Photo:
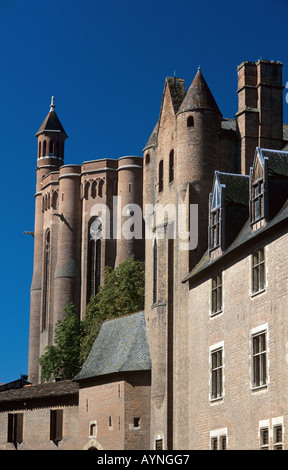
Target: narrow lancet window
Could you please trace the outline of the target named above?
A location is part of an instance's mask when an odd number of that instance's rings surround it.
[[[47,230],[45,238],[45,242],[44,263],[44,271],[43,296],[42,319],[42,331],[45,331],[47,327],[47,321],[49,302],[49,289],[50,267],[50,230]]]
[[[157,242],[155,239],[153,249],[153,303],[156,303],[157,301],[157,294],[158,278],[157,280],[158,272],[158,263],[157,246]]]
[[[87,272],[87,302],[89,302],[90,298],[98,293],[101,281],[101,250],[102,246],[101,237],[102,226],[100,218],[94,218],[90,224],[89,229],[89,237]]]
[[[159,192],[162,192],[163,190],[163,161],[162,159],[159,163]]]
[[[169,155],[169,183],[171,183],[174,179],[174,150],[171,150],[170,154]]]

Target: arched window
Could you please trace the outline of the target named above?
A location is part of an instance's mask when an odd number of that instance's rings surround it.
[[[39,142],[38,149],[38,156],[40,159],[41,155],[41,142]]]
[[[57,209],[58,203],[58,192],[56,191],[54,191],[52,197],[52,207],[55,211]]]
[[[53,156],[53,142],[54,141],[50,140],[49,147],[49,155],[52,156]]]
[[[159,192],[163,191],[163,161],[162,159],[159,163]]]
[[[171,150],[170,154],[169,155],[169,183],[171,183],[174,179],[174,150]]]
[[[49,288],[50,266],[50,230],[47,230],[46,233],[45,237],[44,258],[44,273],[43,292],[43,296],[42,319],[42,331],[46,330],[47,326],[48,307],[49,297]]]
[[[87,200],[89,196],[90,183],[88,182],[86,182],[84,192],[84,198]]]
[[[88,242],[88,251],[87,274],[87,304],[91,297],[96,295],[99,289],[100,284],[101,280],[101,246],[102,224],[100,219],[96,217],[89,223]]]
[[[91,194],[92,198],[95,198],[96,196],[97,182],[95,181],[93,181],[91,189]]]
[[[46,140],[44,140],[43,143],[43,156],[46,156],[46,147],[47,143],[46,145]]]
[[[153,303],[156,303],[157,299],[157,292],[158,278],[157,280],[158,274],[158,261],[157,246],[157,242],[155,238],[153,248]]]
[[[55,155],[58,159],[60,156],[60,145],[58,140],[55,147]]]
[[[98,188],[98,195],[99,197],[103,197],[103,190],[104,184],[104,180],[100,180]]]
[[[150,162],[150,154],[148,154],[150,153],[146,154],[145,163],[147,166]]]
[[[194,125],[194,120],[193,116],[189,116],[187,119],[187,127],[193,127]]]

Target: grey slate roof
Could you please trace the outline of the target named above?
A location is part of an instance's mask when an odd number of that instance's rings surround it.
[[[43,122],[41,126],[36,134],[36,136],[42,133],[43,132],[60,132],[66,136],[68,136],[67,135],[55,111],[50,111]]]
[[[179,113],[203,108],[209,109],[213,109],[221,114],[217,104],[203,76],[199,68],[197,73],[179,109]]]
[[[225,186],[225,197],[227,202],[230,202],[235,204],[239,204],[247,206],[249,203],[249,177],[245,175],[224,173],[225,172],[217,172],[220,184]]]
[[[120,372],[143,371],[151,370],[151,361],[146,328],[145,315],[144,311],[143,311],[104,322],[96,339],[89,355],[80,372],[73,380],[78,381],[84,379]]]
[[[268,174],[272,176],[275,175],[288,176],[288,152],[286,151],[281,151],[277,150],[277,151],[266,149],[260,149],[261,153],[262,151],[262,155],[265,159],[265,157],[269,159],[268,166]]]

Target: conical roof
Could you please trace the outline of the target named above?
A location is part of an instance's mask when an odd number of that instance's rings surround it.
[[[37,136],[43,132],[59,132],[63,134],[67,137],[67,135],[55,111],[54,97],[52,97],[51,101],[50,110],[48,114],[43,122],[36,135]]]
[[[190,111],[197,109],[211,109],[221,114],[217,104],[199,68],[193,81],[179,109],[178,113]]]

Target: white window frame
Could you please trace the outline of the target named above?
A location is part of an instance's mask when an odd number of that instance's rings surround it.
[[[267,389],[270,382],[269,375],[269,365],[270,367],[269,358],[269,351],[270,353],[269,344],[269,336],[268,323],[266,323],[253,328],[250,332],[250,349],[251,379],[251,391],[263,390]],[[265,383],[257,385],[254,384],[254,378],[255,374],[254,365],[254,361],[253,338],[259,336],[265,333],[265,337],[266,343],[265,353],[266,359],[265,358],[266,366],[266,379]]]
[[[218,429],[210,431],[210,450],[214,450],[212,448],[212,439],[216,439],[217,441],[217,450],[223,450],[219,448],[221,443],[221,438],[225,437],[226,439],[226,450],[228,447],[228,435],[227,428],[220,428],[222,429]]]
[[[224,345],[224,341],[221,341],[221,342],[211,345],[209,349],[209,400],[211,404],[217,402],[221,401],[224,399],[225,393],[225,386],[224,388],[225,380],[225,358]],[[212,397],[212,354],[218,351],[221,350],[222,352],[222,363],[221,367],[222,373],[221,371],[222,376],[221,387],[221,396],[217,397]]]

